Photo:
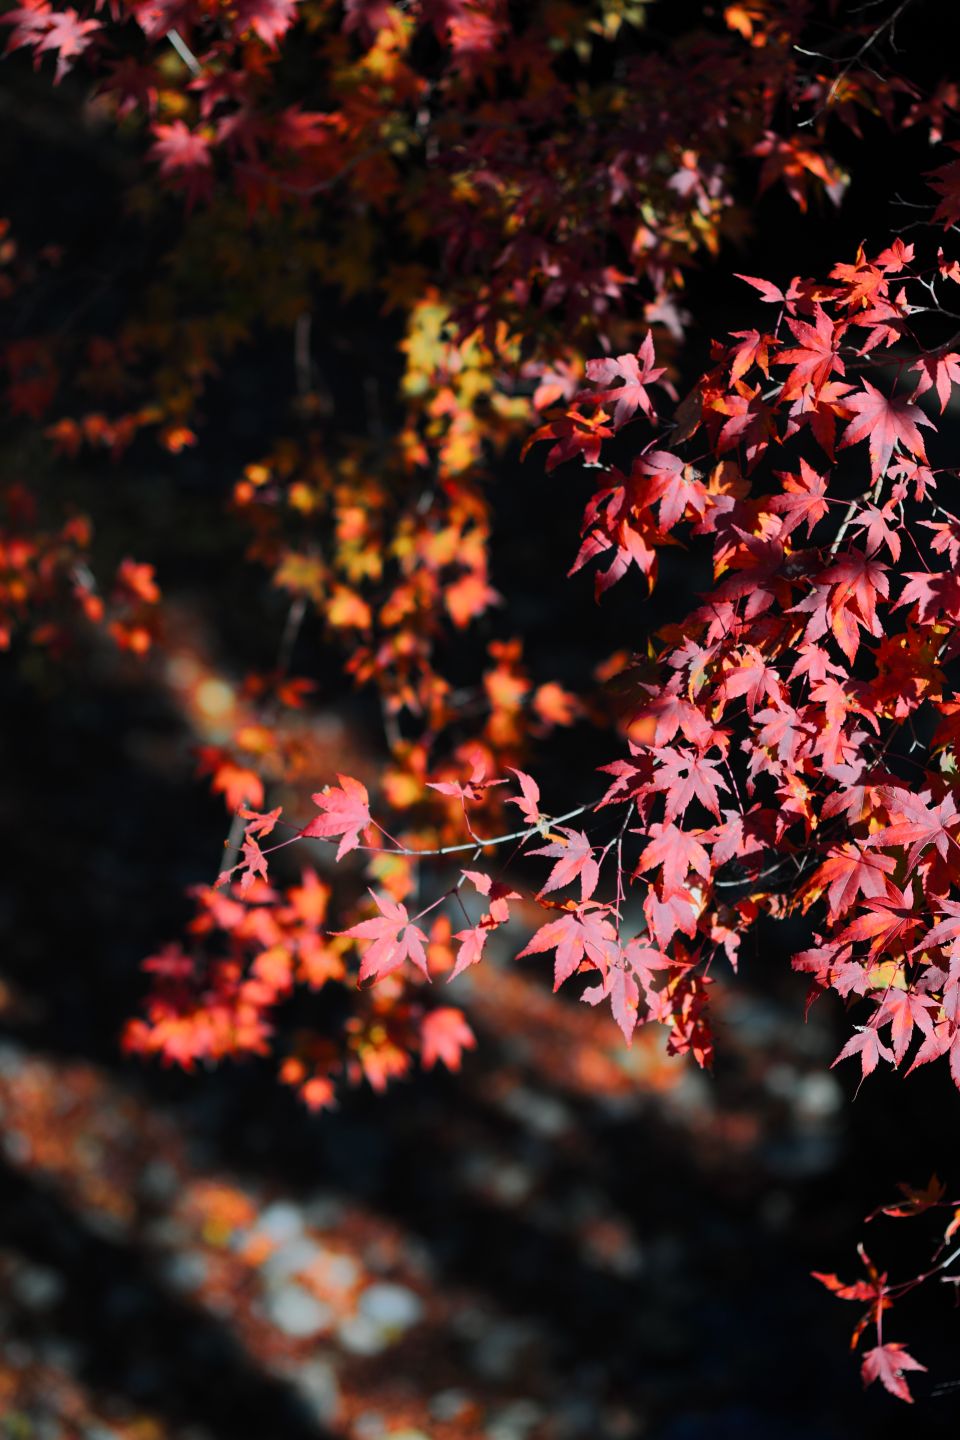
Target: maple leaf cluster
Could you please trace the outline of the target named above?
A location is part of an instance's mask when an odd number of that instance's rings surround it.
[[[120,648],[142,655],[149,650],[157,635],[159,591],[152,566],[126,558],[119,564],[112,586],[103,594],[89,565],[93,526],[86,516],[75,514],[54,531],[40,528],[36,502],[24,485],[10,484],[0,498],[0,651],[10,650],[15,638],[25,632],[28,642],[56,655],[69,646],[72,632],[85,624],[104,627]]]
[[[923,1188],[900,1183],[900,1199],[882,1206],[866,1217],[867,1223],[881,1216],[897,1219],[929,1217],[942,1210],[950,1211],[951,1215],[934,1250],[927,1268],[905,1280],[893,1281],[875,1265],[861,1243],[857,1248],[866,1277],[847,1284],[834,1273],[813,1272],[814,1277],[841,1300],[859,1303],[864,1307],[853,1330],[851,1348],[859,1346],[868,1328],[875,1334],[876,1343],[862,1355],[861,1372],[865,1386],[878,1380],[888,1392],[906,1403],[914,1403],[906,1373],[926,1371],[926,1367],[909,1354],[902,1343],[883,1340],[884,1317],[897,1300],[931,1281],[955,1283],[946,1273],[958,1256],[955,1239],[960,1226],[960,1206],[957,1201],[948,1199],[945,1186],[934,1173]]]
[[[175,942],[143,962],[153,988],[143,1017],[129,1021],[124,1039],[125,1049],[191,1070],[195,1065],[270,1053],[279,1029],[284,1039],[277,1069],[282,1082],[295,1087],[311,1110],[334,1107],[338,1083],[357,1084],[363,1078],[377,1090],[409,1071],[415,1054],[427,1070],[440,1062],[453,1071],[459,1068],[463,1051],[475,1047],[476,1040],[460,1008],[425,1004],[416,987],[395,979],[384,988],[366,992],[353,1012],[340,1043],[289,1026],[283,1018],[298,991],[317,992],[329,985],[340,986],[347,976],[345,940],[324,933],[331,890],[310,866],[304,868],[298,882],[277,893],[265,880],[263,865],[245,852],[242,878],[237,884],[195,889],[196,915],[188,926],[189,948]],[[369,968],[384,976],[401,965],[411,940],[402,941],[389,953],[394,917],[403,907],[380,902],[387,913],[385,922],[363,922],[346,933],[371,938]],[[270,818],[254,817],[249,824],[260,834],[271,829]]]
[[[853,1028],[837,1059],[859,1059],[861,1075],[941,1061],[960,1088],[960,810],[957,779],[960,520],[938,429],[960,377],[959,339],[946,328],[960,261],[905,236],[837,263],[825,279],[745,280],[745,327],[713,345],[708,365],[682,400],[685,276],[741,233],[745,167],[758,194],[779,186],[798,209],[840,202],[848,181],[832,142],[854,143],[867,118],[942,140],[960,105],[949,82],[926,94],[873,64],[881,32],[867,6],[849,24],[852,60],[839,67],[804,41],[836,8],[771,0],[729,6],[677,41],[643,36],[643,5],[507,6],[500,0],[237,0],[134,0],[76,8],[32,0],[3,14],[13,65],[46,60],[139,150],[143,171],[124,196],[146,227],[175,236],[155,264],[162,281],[108,336],[83,321],[38,335],[21,319],[58,257],[25,263],[0,221],[0,298],[15,320],[1,353],[6,399],[23,425],[41,426],[59,462],[119,454],[151,436],[171,458],[203,443],[204,397],[227,357],[268,328],[292,335],[296,393],[291,428],[243,466],[231,499],[254,560],[290,603],[274,669],[247,679],[234,721],[198,747],[200,769],[235,818],[229,857],[217,884],[198,890],[188,943],[150,957],[144,1014],[127,1028],[127,1048],[187,1067],[279,1050],[281,1078],[322,1109],[345,1081],[382,1087],[420,1062],[456,1068],[475,1041],[463,1009],[427,1003],[432,980],[481,985],[484,965],[551,956],[553,986],[608,1011],[628,1044],[640,1025],[663,1025],[667,1049],[709,1067],[714,1050],[709,994],[762,917],[806,916],[812,942],[792,958],[818,998],[832,990],[851,1011]],[[590,486],[571,574],[593,569],[596,599],[640,571],[649,590],[683,547],[711,569],[705,592],[637,657],[600,665],[621,686],[619,703],[538,678],[522,638],[493,638],[497,459],[523,438],[558,484]],[[16,488],[0,531],[0,643],[65,644],[65,613],[105,622],[120,645],[140,655],[162,637],[152,566],[123,558],[107,598],[95,591],[86,521],[43,524]],[[363,388],[364,433],[329,439],[333,401],[316,373],[312,328],[320,294],[371,300],[397,323],[400,385],[384,405],[375,375]],[[389,758],[374,774],[342,755],[313,780],[307,738],[315,680],[290,671],[305,616],[343,655],[346,675],[379,699]],[[545,803],[537,776],[540,742],[584,718],[618,736],[599,788]],[[867,1261],[868,1279],[853,1287],[877,1333],[862,1374],[909,1400],[904,1371],[923,1368],[881,1329],[895,1290]],[[302,990],[350,989],[349,1017],[334,1035],[290,1030]],[[930,222],[947,233],[960,221],[960,164],[951,156],[931,171]],[[490,626],[473,680],[450,679],[450,646],[479,619]],[[292,845],[345,872],[336,891],[309,866],[293,884],[276,879]],[[299,809],[315,782],[313,818]]]
[[[5,348],[9,399],[19,413],[50,420],[47,432],[63,456],[93,448],[117,457],[146,431],[173,455],[197,445],[205,384],[250,328],[296,317],[299,399],[307,416],[322,406],[309,361],[309,318],[317,285],[370,294],[404,320],[403,426],[320,462],[316,445],[285,437],[274,453],[248,467],[235,497],[257,531],[250,554],[271,566],[276,584],[319,611],[332,637],[345,645],[356,683],[379,687],[390,710],[414,709],[431,728],[449,693],[432,655],[445,627],[465,628],[501,601],[490,579],[489,456],[527,429],[531,409],[577,393],[585,370],[609,400],[616,429],[634,412],[652,413],[649,386],[667,387],[637,322],[647,320],[674,346],[687,323],[678,299],[684,272],[736,228],[736,168],[745,155],[762,162],[761,187],[782,183],[802,206],[820,192],[839,199],[844,177],[829,152],[828,127],[857,128],[862,113],[940,133],[952,103],[948,93],[927,98],[866,68],[849,67],[837,96],[829,72],[799,74],[797,44],[809,19],[803,8],[760,3],[655,54],[637,45],[644,10],[585,6],[582,14],[539,3],[513,15],[497,0],[417,0],[403,7],[318,0],[247,0],[228,9],[209,0],[182,0],[172,8],[142,0],[90,14],[38,0],[3,14],[11,56],[58,54],[58,78],[70,66],[89,78],[98,113],[142,134],[161,185],[134,202],[148,220],[157,217],[165,189],[188,206],[181,234],[158,269],[210,297],[207,307],[164,306],[134,317],[111,335],[23,336]],[[291,95],[276,75],[286,44],[309,47],[324,86]],[[804,140],[771,130],[771,116],[786,97],[813,111]],[[601,444],[606,422],[596,413],[558,420],[575,452],[580,433]],[[583,84],[593,62],[607,60],[614,44],[623,47],[611,85]],[[103,407],[77,414],[73,382],[104,397]],[[668,519],[680,493],[663,478],[662,515]],[[546,694],[542,708],[553,715],[571,702]],[[589,359],[599,344],[627,358]],[[442,252],[444,283],[434,281],[436,247]],[[316,220],[304,210],[321,197]]]
[[[919,402],[933,390],[945,410],[959,358],[948,346],[926,347],[916,332],[911,290],[950,277],[942,259],[922,269],[911,246],[898,240],[875,257],[836,266],[827,284],[795,279],[785,292],[751,280],[778,315],[771,330],[742,332],[714,350],[714,363],[684,406],[683,447],[706,449],[707,463],[648,441],[629,470],[601,465],[602,484],[584,512],[585,540],[573,569],[601,555],[598,595],[636,564],[653,584],[658,551],[683,532],[712,544],[714,588],[688,616],[661,636],[660,673],[634,715],[629,757],[609,767],[615,779],[602,804],[628,805],[648,838],[634,874],[655,876],[644,903],[649,932],[664,949],[681,937],[701,954],[720,945],[733,960],[742,929],[760,914],[824,907],[818,944],[794,958],[795,967],[814,976],[815,991],[861,997],[870,1009],[840,1057],[859,1055],[865,1075],[882,1059],[899,1066],[919,1032],[913,1066],[946,1056],[960,1085],[957,1055],[958,815],[953,751],[959,698],[948,677],[958,651],[957,520],[935,500],[940,469],[930,467],[923,432],[937,426]],[[867,483],[860,491],[844,451],[860,445],[868,451]],[[575,416],[604,414],[611,391],[581,394]],[[715,930],[725,892],[737,917],[736,934]],[[596,467],[600,450],[578,444],[547,464],[579,452]],[[917,568],[898,568],[907,542]],[[930,737],[925,748],[915,739],[920,718]],[[611,428],[617,434],[634,414],[629,408]],[[533,439],[554,438],[549,425]]]
[[[476,762],[468,779],[432,781],[470,837],[446,846],[405,845],[372,819],[368,789],[348,775],[314,797],[319,812],[298,837],[336,842],[338,860],[358,847],[424,861],[516,840],[527,857],[551,861],[535,900],[552,914],[517,955],[554,954],[554,987],[583,976],[582,1001],[607,1004],[628,1042],[639,1023],[666,1024],[670,1050],[709,1065],[713,1048],[708,1001],[717,956],[736,966],[741,937],[762,914],[819,913],[817,944],[793,957],[795,968],[814,977],[814,997],[830,989],[866,1010],[838,1059],[858,1056],[864,1076],[886,1063],[915,1066],[943,1057],[960,1086],[960,814],[953,749],[960,698],[949,682],[960,618],[955,569],[960,550],[954,515],[934,500],[944,468],[931,462],[922,432],[937,425],[920,403],[933,392],[945,410],[958,357],[946,347],[925,348],[912,323],[914,287],[953,281],[941,259],[924,271],[912,246],[897,240],[875,257],[836,266],[827,284],[798,279],[765,299],[779,307],[773,327],[716,347],[678,438],[654,436],[628,470],[602,462],[594,428],[585,442],[582,418],[615,403],[607,441],[637,419],[660,424],[646,387],[660,381],[651,346],[591,369],[568,417],[574,430],[552,421],[532,438],[555,441],[548,464],[582,456],[603,480],[583,519],[592,554],[616,552],[597,593],[623,576],[643,534],[652,585],[656,552],[682,534],[713,547],[714,587],[686,618],[660,634],[656,679],[646,679],[626,727],[627,755],[604,766],[611,783],[599,799],[557,818],[544,813],[536,779],[514,766],[523,829],[501,835],[479,834],[467,808],[487,805],[492,783]],[[476,965],[522,895],[498,877],[471,868],[418,913],[374,890],[375,914],[338,933],[361,948],[360,983],[406,973],[430,980],[429,938],[418,922],[445,900],[463,907],[465,881],[490,907],[458,933],[450,980]],[[900,1346],[879,1342],[864,1359],[864,1376],[909,1399],[902,1371],[919,1367]],[[248,824],[242,885],[266,877],[266,863],[253,835],[264,816]],[[640,887],[644,927],[636,934],[623,929],[628,886]],[[896,569],[908,540],[922,569]],[[587,829],[563,822],[589,814]]]

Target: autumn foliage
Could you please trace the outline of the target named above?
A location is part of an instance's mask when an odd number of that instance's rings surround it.
[[[198,876],[187,933],[145,961],[150,991],[124,1035],[128,1050],[184,1067],[275,1052],[276,1015],[296,992],[343,991],[347,1018],[302,1030],[277,1056],[279,1077],[316,1110],[334,1106],[343,1084],[386,1085],[418,1063],[457,1069],[477,1041],[457,1000],[459,985],[484,986],[484,967],[522,960],[589,1005],[608,1009],[628,1046],[640,1026],[662,1026],[667,1052],[708,1068],[715,1052],[710,993],[734,979],[745,936],[769,919],[804,921],[809,941],[784,962],[809,980],[809,1000],[843,1007],[850,1035],[836,1059],[873,1071],[935,1065],[960,1088],[960,517],[947,421],[960,375],[957,87],[920,84],[886,62],[901,3],[857,10],[805,0],[751,0],[660,31],[645,0],[510,6],[500,0],[175,0],[65,6],[34,0],[6,11],[7,50],[85,96],[92,124],[114,128],[135,158],[127,201],[141,225],[167,227],[163,278],[107,332],[17,333],[3,347],[7,404],[67,465],[155,440],[168,454],[203,450],[204,397],[220,366],[268,326],[291,336],[295,422],[236,476],[228,517],[249,536],[249,557],[290,600],[274,666],[247,679],[230,734],[200,748],[199,770],[227,808],[228,850],[219,878]],[[741,276],[740,320],[691,372],[684,288],[694,269],[729,264],[756,197],[770,191],[828,223],[849,182],[846,159],[889,126],[940,147],[910,193],[910,222],[810,276]],[[0,642],[62,649],[97,625],[138,656],[164,647],[162,574],[132,557],[98,583],[86,517],[42,518],[25,485],[8,486],[0,532]],[[526,470],[583,493],[582,530],[569,538],[569,571],[592,573],[597,609],[596,685],[588,694],[538,675],[492,578],[500,467],[520,450]],[[310,353],[319,290],[370,300],[400,335],[396,394],[366,394],[364,432],[330,441],[329,410]],[[959,1213],[935,1182],[885,1214],[948,1210],[943,1246],[923,1274],[893,1283],[863,1254],[865,1279],[819,1279],[862,1309],[863,1376],[909,1402],[908,1372],[923,1371],[883,1318],[897,1297],[950,1266]],[[381,754],[319,760],[309,741],[320,676],[296,671],[304,616],[313,616],[353,684],[376,697],[384,730]],[[669,621],[613,657],[603,638],[604,596],[632,586],[639,614],[666,555],[695,575]],[[544,800],[540,762],[554,735],[580,723],[599,731],[606,761]],[[12,308],[61,262],[56,252],[23,255],[5,230],[0,300]],[[444,669],[460,638],[482,626],[485,659],[467,682]]]

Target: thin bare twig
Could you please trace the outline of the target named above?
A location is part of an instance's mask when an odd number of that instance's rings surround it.
[[[913,0],[901,0],[894,11],[879,25],[874,29],[855,53],[842,67],[834,79],[822,103],[812,115],[802,122],[798,128],[809,128],[831,105],[842,82],[852,69],[885,34],[894,30],[897,20]],[[828,58],[823,55],[816,58]],[[800,51],[802,53],[816,53]]]
[[[172,47],[188,68],[196,77],[202,73],[202,67],[199,61],[176,29],[172,29],[166,32],[166,37]]]
[[[512,841],[523,840],[542,834],[542,828],[539,824],[516,831],[491,837],[477,836],[468,842],[427,849],[418,849],[397,844],[392,847],[360,845],[355,847],[359,851],[382,854],[397,854],[418,858],[436,857],[495,847]],[[555,825],[579,816],[594,809],[594,803],[586,803],[557,817],[548,817],[548,824]],[[311,839],[320,839],[324,843],[336,844],[335,837],[327,841],[325,837],[307,837]],[[287,840],[280,845],[293,843]],[[282,848],[277,846],[270,849]]]

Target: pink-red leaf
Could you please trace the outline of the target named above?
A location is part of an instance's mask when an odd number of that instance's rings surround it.
[[[904,1377],[905,1371],[925,1372],[927,1367],[919,1363],[907,1352],[901,1343],[889,1342],[872,1349],[864,1354],[861,1370],[864,1386],[879,1380],[886,1390],[897,1398],[909,1403],[914,1401]]]
[[[614,403],[613,424],[616,430],[633,418],[638,408],[649,418],[654,418],[653,405],[647,393],[647,387],[661,378],[665,373],[664,368],[655,368],[652,335],[648,332],[637,354],[624,354],[614,358],[588,361],[586,368],[587,377],[593,384],[609,387],[619,380],[623,383],[616,388],[604,389],[588,398],[601,403]]]
[[[880,1058],[892,1062],[894,1058],[892,1050],[883,1044],[876,1029],[869,1027],[858,1027],[856,1032],[847,1042],[833,1063],[834,1066],[844,1059],[860,1054],[863,1078],[874,1071]]]
[[[556,949],[554,987],[555,991],[577,971],[583,961],[588,961],[604,974],[618,951],[616,931],[603,910],[591,910],[579,908],[545,924],[537,931],[517,958]]]
[[[476,1048],[476,1039],[461,1010],[455,1007],[441,1007],[428,1012],[421,1024],[421,1062],[425,1069],[430,1069],[439,1061],[452,1071],[460,1070],[463,1051]]]
[[[325,838],[342,837],[336,856],[337,861],[360,844],[360,832],[371,822],[368,792],[362,783],[349,776],[338,774],[338,785],[313,794],[312,799],[323,813],[314,818],[301,833],[304,838]]]
[[[510,797],[507,803],[518,807],[524,819],[531,825],[536,825],[540,817],[539,805],[540,793],[537,783],[529,774],[513,767],[508,767],[520,782],[521,790],[521,797]]]
[[[934,428],[933,423],[919,408],[903,397],[888,397],[864,378],[861,390],[843,400],[843,408],[852,418],[840,443],[840,449],[866,439],[869,443],[872,477],[875,482],[886,470],[897,444],[916,458],[926,461],[923,439],[919,431],[921,425]]]
[[[579,877],[581,885],[581,900],[586,901],[593,893],[599,877],[599,867],[593,856],[593,847],[585,833],[564,826],[557,826],[556,830],[565,838],[556,839],[545,846],[527,853],[555,858],[557,862],[539,893],[545,894],[571,883]]]
[[[339,934],[370,942],[364,952],[359,974],[360,983],[372,977],[378,979],[398,969],[408,958],[428,980],[429,974],[424,944],[427,938],[423,931],[410,920],[403,904],[371,892],[381,916],[360,922]]]

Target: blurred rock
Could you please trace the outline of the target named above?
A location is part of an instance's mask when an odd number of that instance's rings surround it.
[[[380,1354],[392,1344],[390,1335],[380,1326],[362,1315],[356,1315],[345,1319],[338,1324],[336,1331],[336,1337],[342,1347],[349,1353],[362,1356],[372,1356]]]
[[[307,1203],[304,1210],[304,1217],[309,1224],[320,1230],[334,1229],[344,1221],[345,1207],[342,1200],[332,1194],[324,1192],[315,1194]]]
[[[545,1419],[545,1412],[542,1406],[530,1400],[521,1399],[510,1403],[495,1412],[486,1426],[485,1433],[487,1440],[525,1440],[531,1430]]]
[[[465,1391],[451,1388],[437,1393],[429,1400],[429,1409],[432,1417],[441,1422],[454,1421],[466,1411],[472,1403],[469,1395]]]
[[[385,1433],[386,1421],[385,1417],[377,1412],[371,1411],[360,1413],[354,1422],[354,1433],[358,1440],[380,1440]]]
[[[475,1372],[487,1379],[495,1381],[508,1381],[518,1374],[526,1354],[538,1334],[537,1328],[525,1321],[511,1320],[496,1323],[478,1340],[470,1357],[471,1366]]]
[[[358,1301],[358,1313],[388,1333],[401,1333],[419,1321],[423,1313],[423,1303],[415,1292],[401,1285],[383,1283],[372,1285],[363,1291]]]
[[[315,1242],[302,1235],[298,1235],[287,1242],[283,1243],[267,1257],[262,1266],[260,1273],[268,1285],[275,1285],[304,1272],[317,1262],[323,1254],[322,1248]]]
[[[41,1311],[51,1308],[62,1298],[65,1287],[62,1277],[54,1271],[37,1265],[22,1264],[15,1267],[8,1283],[10,1292],[13,1298],[29,1309]]]
[[[159,1267],[162,1276],[168,1285],[179,1291],[189,1292],[197,1290],[205,1283],[209,1273],[209,1263],[205,1255],[198,1251],[178,1251],[164,1258]]]
[[[319,1424],[329,1426],[335,1423],[340,1405],[340,1388],[335,1370],[328,1362],[317,1359],[309,1362],[298,1369],[293,1379],[296,1389]]]
[[[304,1217],[298,1206],[288,1202],[279,1201],[271,1204],[261,1213],[253,1229],[253,1233],[267,1238],[277,1245],[281,1245],[300,1236],[304,1228]]]
[[[291,1283],[283,1286],[269,1293],[263,1302],[263,1309],[272,1324],[288,1336],[295,1338],[306,1338],[330,1329],[335,1318],[330,1307],[309,1294],[298,1285]]]
[[[326,1255],[323,1270],[323,1280],[324,1286],[334,1291],[344,1292],[353,1289],[362,1277],[361,1267],[353,1257],[345,1254]]]
[[[573,1122],[571,1113],[563,1103],[554,1097],[522,1086],[516,1086],[507,1091],[501,1101],[502,1109],[537,1134],[549,1139],[556,1138],[569,1130]]]

